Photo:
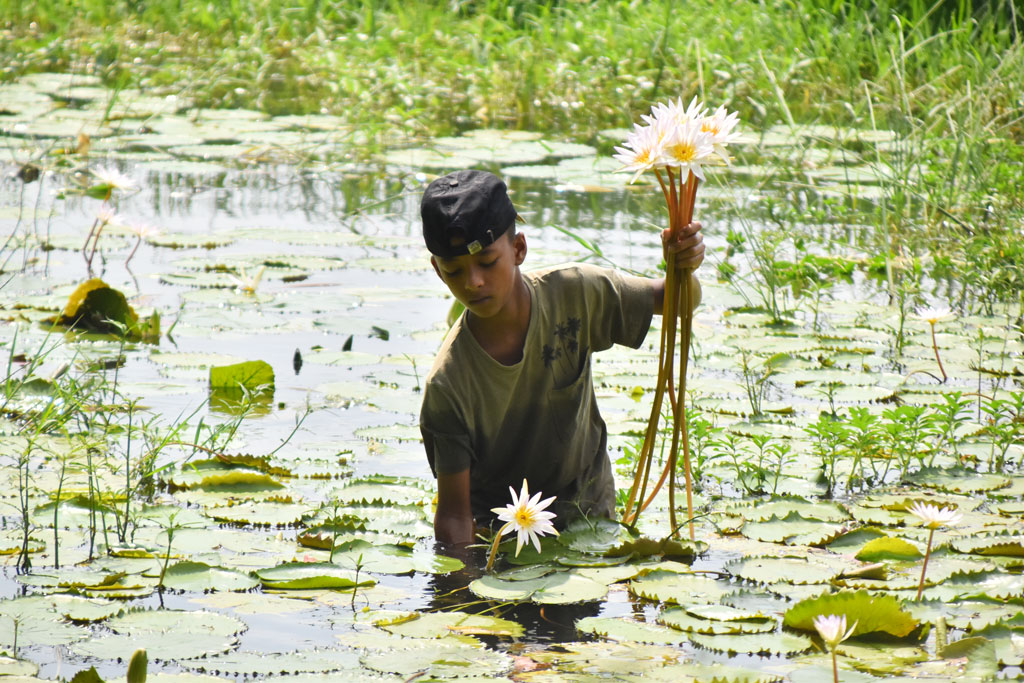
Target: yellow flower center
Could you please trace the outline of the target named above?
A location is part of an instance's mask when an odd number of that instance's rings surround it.
[[[520,527],[527,528],[533,525],[533,516],[530,510],[526,509],[516,510],[515,517],[516,522]]]
[[[681,142],[673,145],[668,149],[671,156],[681,162],[685,162],[693,160],[696,156],[696,148],[692,144],[685,142]]]
[[[719,127],[710,121],[703,121],[701,127],[701,132],[709,132],[715,135],[719,135]]]

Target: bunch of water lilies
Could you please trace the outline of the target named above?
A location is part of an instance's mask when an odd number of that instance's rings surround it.
[[[624,164],[620,171],[633,173],[632,183],[646,172],[653,172],[660,186],[667,206],[671,239],[693,220],[694,205],[698,184],[705,179],[704,166],[729,164],[727,146],[739,137],[733,131],[738,122],[737,114],[720,107],[711,111],[695,98],[685,107],[681,99],[653,106],[650,114],[642,117],[644,125],[637,124],[613,157]],[[640,513],[649,505],[667,478],[672,534],[676,532],[674,473],[676,469],[681,435],[690,539],[694,539],[691,465],[685,419],[684,396],[692,320],[689,270],[676,268],[674,255],[667,254],[667,269],[659,363],[659,374],[651,413],[624,514],[624,523],[635,525]],[[659,481],[648,494],[652,458],[665,394],[674,417],[669,455]],[[678,339],[678,386],[673,386],[677,333]]]

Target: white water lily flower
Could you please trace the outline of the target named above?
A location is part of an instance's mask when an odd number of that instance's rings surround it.
[[[132,222],[127,225],[128,230],[141,239],[147,239],[155,236],[160,233],[160,229],[152,225],[141,222]]]
[[[95,216],[97,221],[103,226],[111,225],[112,226],[123,226],[125,223],[124,219],[110,208],[105,206],[96,212]]]
[[[952,526],[957,524],[963,519],[963,514],[950,507],[944,507],[940,509],[938,506],[916,502],[906,510],[919,519],[924,525],[933,530],[941,526]]]
[[[614,147],[617,153],[612,156],[624,165],[615,172],[634,172],[630,182],[635,182],[641,174],[659,165],[662,153],[662,141],[660,131],[654,126],[641,126],[635,123],[633,132],[628,134],[624,145],[620,147]]]
[[[726,164],[731,163],[726,149],[727,145],[737,140],[740,136],[732,131],[738,123],[738,112],[729,113],[724,106],[720,106],[712,115],[703,117],[701,121],[701,130],[709,135],[715,152]]]
[[[647,123],[656,127],[661,127],[663,132],[669,132],[674,127],[684,125],[691,121],[702,121],[706,115],[706,108],[695,95],[689,104],[684,107],[681,97],[674,101],[671,100],[664,104],[660,103],[652,106],[651,115],[642,115],[641,118]]]
[[[99,180],[100,184],[108,186],[112,189],[120,190],[126,192],[137,189],[137,184],[132,178],[121,172],[112,166],[107,167],[99,167],[92,170],[93,175]]]
[[[259,285],[265,270],[267,266],[261,266],[253,276],[248,276],[244,268],[240,268],[240,275],[230,275],[231,279],[235,282],[236,288],[250,294],[254,294]]]
[[[915,314],[918,318],[933,325],[940,321],[953,317],[952,311],[947,307],[936,307],[932,308],[919,309]]]
[[[521,492],[518,496],[512,487],[508,487],[512,496],[512,503],[504,507],[492,508],[493,512],[497,513],[498,519],[506,523],[499,535],[513,531],[517,531],[516,557],[524,544],[532,541],[538,552],[541,552],[540,536],[547,534],[559,535],[551,522],[556,515],[545,510],[556,498],[551,497],[541,501],[541,492],[537,493],[530,499],[527,482],[524,478]]]
[[[847,631],[846,628],[846,615],[820,615],[814,618],[813,623],[815,627],[822,639],[829,648],[833,650],[842,642],[847,639],[853,634],[858,622],[854,622],[853,626]]]
[[[666,136],[662,149],[662,160],[664,165],[678,168],[681,177],[685,177],[688,171],[692,171],[701,181],[705,180],[701,165],[708,162],[714,150],[710,135],[701,131],[700,121],[690,120],[684,124],[676,127]]]

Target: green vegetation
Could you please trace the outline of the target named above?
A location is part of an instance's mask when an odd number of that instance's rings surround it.
[[[264,678],[288,673],[500,678],[534,662],[562,674],[628,675],[705,680],[829,680],[829,648],[846,678],[1014,676],[1023,663],[1024,339],[1023,152],[1024,25],[1012,1],[597,2],[149,1],[0,0],[0,143],[0,227],[0,341],[7,366],[0,403],[1,546],[10,598],[0,606],[0,673],[32,675],[54,647],[66,648],[71,668],[146,648],[155,668]],[[431,545],[432,497],[415,422],[423,378],[447,308],[411,227],[422,178],[457,165],[483,165],[505,175],[532,215],[533,265],[569,257],[656,272],[656,232],[665,215],[653,185],[626,191],[609,149],[654,101],[696,94],[740,112],[744,138],[698,196],[710,246],[686,389],[698,542],[673,540],[664,493],[636,530],[608,520],[581,520],[536,549],[501,545],[497,573],[439,554]],[[651,400],[657,355],[647,348],[599,354],[592,365],[620,474],[632,472]],[[99,276],[125,294],[90,312],[67,309],[68,331],[52,327],[79,283]],[[283,615],[302,637],[265,654],[242,636]],[[824,648],[813,621],[832,614],[857,625],[850,639]],[[598,602],[627,592],[636,608],[630,617],[595,616]],[[546,647],[529,610],[566,627]],[[249,388],[226,397],[217,387],[242,379]],[[914,512],[927,504],[943,508],[930,524]],[[582,632],[610,639],[577,643]]]
[[[980,3],[952,0],[867,0],[823,2],[600,2],[505,0],[405,3],[388,0],[191,2],[187,1],[3,0],[5,77],[38,70],[65,70],[100,74],[111,84],[148,88],[191,83],[202,106],[258,108],[274,113],[337,113],[357,124],[404,123],[410,132],[439,134],[482,125],[555,131],[576,138],[588,138],[601,128],[627,125],[650,102],[670,96],[699,93],[708,100],[730,104],[753,128],[781,122],[860,124],[894,125],[963,126],[969,118],[994,123],[990,134],[1019,133],[1017,86],[1022,67],[1018,32],[1024,25],[1010,0]]]

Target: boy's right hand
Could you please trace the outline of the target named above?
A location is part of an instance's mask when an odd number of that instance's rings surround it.
[[[663,249],[666,263],[671,263],[674,255],[676,267],[680,270],[688,269],[692,270],[698,268],[704,259],[705,249],[701,232],[702,227],[701,223],[694,221],[682,228],[677,236],[673,237],[669,228],[662,231]]]

